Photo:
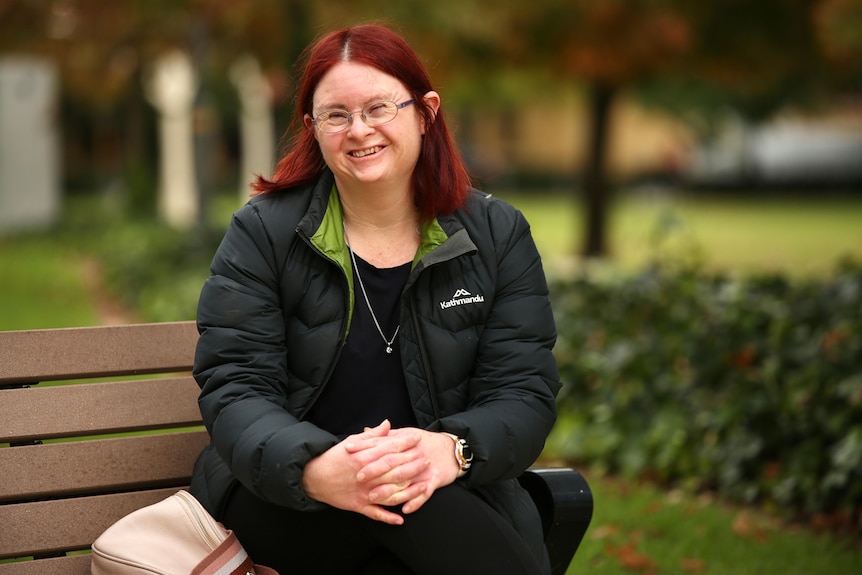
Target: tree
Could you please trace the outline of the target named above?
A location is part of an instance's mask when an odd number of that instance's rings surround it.
[[[587,83],[591,102],[588,163],[583,170],[587,221],[581,251],[587,257],[607,255],[605,216],[610,190],[604,164],[608,140],[607,135],[616,96],[624,90],[637,90],[676,113],[693,110],[706,115],[720,107],[732,107],[749,118],[762,119],[788,103],[806,101],[816,90],[827,88],[824,71],[832,68],[815,31],[817,11],[844,14],[858,9],[852,0],[763,0],[755,3],[742,0],[534,0],[513,11],[512,31],[524,44],[510,43],[523,64],[550,66],[569,81]],[[848,40],[835,49],[844,55],[854,41]],[[821,17],[826,28],[836,25],[836,18]],[[844,38],[853,38],[858,26],[851,31],[842,28]]]
[[[606,168],[609,129],[615,98],[626,86],[669,69],[689,50],[692,42],[690,24],[669,2],[657,1],[595,0],[548,0],[530,3],[531,8],[517,16],[515,26],[518,37],[530,42],[519,49],[519,54],[526,56],[527,61],[547,61],[556,72],[569,81],[588,83],[589,102],[588,158],[583,170],[583,189],[586,219],[581,251],[585,257],[599,257],[607,255],[606,215],[610,192]]]
[[[77,121],[76,129],[66,131],[76,141],[69,148],[90,150],[89,172],[94,174],[96,187],[111,188],[116,180],[124,180],[126,190],[138,187],[134,180],[150,170],[143,162],[147,155],[144,124],[147,107],[143,98],[143,84],[156,57],[172,48],[182,48],[194,56],[205,87],[204,96],[225,92],[217,84],[227,84],[227,70],[234,58],[243,53],[251,53],[270,68],[281,69],[289,56],[286,44],[307,28],[302,20],[294,17],[303,10],[303,2],[268,0],[129,0],[121,3],[96,0],[58,0],[54,1],[0,0],[0,52],[21,52],[41,55],[55,62],[60,72],[66,121]],[[213,158],[201,158],[212,173]],[[293,28],[282,25],[287,22],[295,23]],[[140,193],[152,195],[149,189]]]

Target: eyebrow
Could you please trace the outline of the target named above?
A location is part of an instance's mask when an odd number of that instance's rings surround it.
[[[397,101],[397,99],[393,94],[388,96],[380,94],[374,96],[368,99],[362,104],[362,108],[373,102],[384,101]],[[323,105],[318,108],[320,110],[348,110],[347,105],[342,103],[335,103],[333,104]]]

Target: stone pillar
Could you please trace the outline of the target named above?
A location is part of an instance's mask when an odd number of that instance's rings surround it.
[[[238,92],[241,105],[240,120],[240,144],[241,154],[239,195],[243,203],[248,199],[250,191],[249,186],[259,174],[269,178],[272,174],[275,151],[275,124],[272,101],[272,90],[257,61],[252,56],[243,56],[232,65],[230,71],[230,78]]]
[[[60,163],[57,96],[58,80],[55,67],[47,61],[33,57],[0,57],[0,232],[49,227],[56,222],[60,214],[61,200]]]
[[[160,145],[159,196],[158,207],[160,216],[170,225],[176,228],[190,228],[196,223],[200,209],[200,203],[195,172],[193,121],[193,107],[198,84],[191,58],[183,52],[176,51],[165,55],[157,61],[146,86],[148,99],[160,114]]]

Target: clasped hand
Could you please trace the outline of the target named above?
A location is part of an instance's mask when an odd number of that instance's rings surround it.
[[[340,509],[357,512],[375,520],[394,525],[402,525],[404,518],[386,507],[402,505],[401,510],[405,515],[415,512],[431,497],[435,490],[453,482],[458,475],[458,466],[453,455],[452,439],[445,435],[416,428],[393,429],[387,419],[376,427],[348,437],[308,463],[303,476],[303,487],[309,497]]]

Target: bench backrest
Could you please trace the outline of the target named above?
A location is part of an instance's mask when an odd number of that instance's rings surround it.
[[[190,375],[198,333],[193,321],[155,324],[0,332],[0,575],[89,575],[89,555],[66,554],[87,549],[103,530],[129,512],[160,500],[188,485],[193,461],[208,440],[197,407],[198,387]],[[31,557],[37,559],[9,563],[1,560]]]

